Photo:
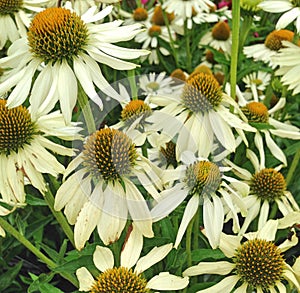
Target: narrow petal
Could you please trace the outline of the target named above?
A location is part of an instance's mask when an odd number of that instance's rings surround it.
[[[156,276],[155,276],[149,280],[147,284],[147,288],[154,290],[180,290],[186,288],[188,285],[189,281],[188,277],[184,277],[184,278],[169,274],[168,272],[163,272]]]
[[[225,261],[220,261],[218,262],[201,262],[197,265],[190,267],[183,272],[183,276],[193,276],[207,274],[227,275],[228,274],[235,268],[235,264]]]
[[[106,271],[106,270],[114,267],[114,257],[112,251],[108,248],[97,245],[95,251],[93,255],[93,261],[96,267],[102,272]]]
[[[94,282],[94,279],[92,275],[85,267],[82,267],[76,270],[76,275],[79,281],[79,290],[82,291],[88,292],[90,291],[92,286]]]
[[[270,151],[273,155],[276,158],[280,161],[286,166],[287,165],[287,161],[284,153],[283,152],[277,145],[273,140],[271,137],[270,133],[267,131],[265,131],[265,133],[266,143]]]
[[[139,259],[137,263],[135,268],[135,272],[139,274],[139,273],[143,272],[149,268],[153,265],[157,263],[167,256],[170,251],[171,251],[173,247],[172,243],[157,247],[155,247],[148,253],[143,257]]]
[[[203,290],[197,291],[197,293],[216,293],[227,292],[231,292],[234,287],[239,280],[239,278],[237,275],[233,275],[225,278],[221,281],[211,287],[208,288]]]
[[[199,207],[199,197],[198,195],[194,195],[189,201],[185,209],[180,226],[177,233],[176,240],[174,246],[176,248],[178,247],[181,241],[186,230],[188,225],[193,217],[196,213]]]
[[[135,227],[135,223],[132,224],[132,229],[128,238],[124,244],[123,249],[121,253],[121,260],[120,262],[123,267],[131,268],[135,265],[139,258],[143,247],[143,236],[141,232]]]

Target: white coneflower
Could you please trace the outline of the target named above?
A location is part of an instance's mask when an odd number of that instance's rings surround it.
[[[160,110],[154,111],[147,121],[153,123],[152,128],[169,135],[171,141],[178,133],[176,144],[178,159],[183,151],[187,150],[198,152],[198,156],[207,158],[211,151],[215,137],[221,146],[231,152],[235,151],[236,143],[232,128],[236,128],[239,133],[244,130],[251,131],[256,131],[237,116],[231,113],[228,106],[231,105],[240,112],[238,105],[227,95],[223,93],[219,84],[213,75],[200,72],[195,74],[190,75],[182,90],[181,94],[169,96],[170,95],[160,95],[154,96],[149,99],[153,103],[164,107]]]
[[[188,277],[180,277],[166,272],[162,272],[148,280],[144,277],[143,272],[150,268],[157,263],[166,257],[172,249],[172,244],[167,244],[159,247],[155,247],[144,256],[140,257],[143,244],[143,238],[134,225],[120,255],[120,265],[116,267],[113,252],[107,247],[97,246],[93,255],[93,263],[100,272],[95,280],[93,276],[84,266],[76,270],[76,274],[79,281],[79,291],[99,293],[105,292],[126,293],[147,293],[153,290],[158,293],[162,290],[180,290],[186,288],[189,282]]]
[[[43,173],[50,174],[55,177],[64,171],[64,167],[49,150],[58,154],[70,156],[74,154],[73,150],[60,145],[47,138],[49,136],[58,137],[67,140],[72,140],[78,136],[79,128],[74,124],[67,127],[61,114],[57,111],[46,115],[39,116],[33,113],[31,108],[27,109],[24,105],[13,108],[8,108],[6,100],[0,100],[0,171],[0,194],[5,202],[12,202],[25,203],[24,181],[25,177],[31,185],[38,189],[42,193],[46,191],[46,183],[43,177]]]
[[[199,43],[199,46],[207,45],[226,54],[230,55],[231,54],[231,50],[232,40],[231,31],[230,27],[227,22],[223,21],[219,22],[213,26],[212,30],[206,33],[201,39]]]
[[[162,188],[160,170],[140,153],[142,153],[127,134],[114,128],[103,128],[90,135],[85,142],[83,151],[70,164],[64,176],[69,176],[57,191],[54,208],[58,210],[63,209],[70,224],[75,224],[74,231],[75,244],[78,249],[82,248],[96,227],[100,237],[104,243],[108,244],[117,240],[124,228],[129,214],[136,226],[145,237],[153,237],[152,220],[147,202],[138,186],[142,186],[154,198],[159,197],[159,192]],[[71,176],[68,175],[75,170]]]
[[[277,22],[276,27],[276,29],[281,29],[285,28],[291,23],[294,21],[298,34],[300,31],[300,4],[299,0],[266,0],[261,2],[258,6],[262,9],[268,12],[275,13],[281,13],[285,12],[285,13],[281,15],[281,16]]]
[[[293,90],[293,95],[299,94],[300,90],[300,64],[299,60],[300,54],[300,47],[292,43],[287,41],[283,41],[282,43],[285,47],[281,48],[276,56],[272,57],[272,61],[275,66],[279,66],[279,70],[276,70],[275,74],[281,76],[281,81],[283,85],[287,85],[289,90]]]
[[[300,132],[299,128],[288,123],[284,123],[279,121],[272,117],[274,113],[281,109],[285,104],[285,98],[281,98],[273,108],[269,109],[261,102],[251,101],[246,101],[241,94],[239,98],[239,104],[241,105],[241,109],[247,118],[250,124],[254,126],[261,124],[265,125],[267,127],[257,127],[254,138],[254,142],[260,154],[261,159],[264,161],[265,154],[264,153],[264,146],[265,144],[275,158],[276,158],[280,161],[286,166],[287,164],[286,156],[282,150],[276,143],[271,136],[276,136],[296,140],[300,140]]]
[[[206,274],[213,274],[225,276],[226,277],[216,284],[204,290],[197,291],[197,293],[236,292],[242,293],[251,292],[255,293],[270,292],[278,292],[283,293],[287,292],[284,280],[288,281],[292,286],[296,287],[296,290],[300,290],[300,285],[296,278],[294,270],[287,264],[283,256],[283,252],[296,245],[298,241],[294,233],[291,240],[288,239],[278,246],[274,242],[276,232],[280,225],[279,220],[270,220],[264,227],[257,232],[253,232],[245,235],[247,241],[241,242],[241,237],[237,236],[222,234],[220,248],[229,260],[214,262],[200,262],[199,264],[186,269],[183,273],[184,276],[194,276]]]
[[[256,44],[249,46],[245,46],[243,49],[244,54],[249,58],[253,58],[256,61],[262,61],[267,64],[273,68],[277,67],[276,66],[272,61],[272,57],[277,55],[279,50],[283,47],[282,41],[286,40],[291,42],[293,40],[294,36],[294,32],[287,30],[275,30],[268,34],[263,44]]]
[[[11,68],[11,72],[0,85],[0,94],[4,94],[9,90],[13,89],[9,95],[7,104],[10,108],[19,105],[25,101],[31,88],[30,103],[36,112],[55,107],[56,101],[60,101],[61,109],[66,121],[71,121],[72,111],[77,101],[78,81],[89,98],[102,107],[102,102],[96,91],[95,86],[106,93],[112,95],[117,100],[122,99],[111,87],[102,74],[99,63],[103,63],[117,70],[127,70],[135,68],[136,64],[120,59],[134,59],[144,55],[148,55],[149,51],[131,49],[120,47],[113,44],[117,42],[130,40],[142,31],[140,24],[121,26],[122,21],[118,20],[113,22],[97,24],[92,23],[102,20],[112,12],[112,5],[95,14],[96,7],[91,8],[81,16],[65,8],[48,8],[37,14],[31,22],[27,36],[14,42],[8,50],[8,56],[0,59],[0,67],[4,68]],[[32,79],[38,74],[31,87]]]
[[[267,72],[262,71],[258,71],[249,74],[244,77],[243,78],[242,80],[245,84],[245,88],[250,89],[253,97],[253,100],[257,102],[264,99],[265,98],[264,93],[263,93],[267,86],[268,86],[271,79],[271,74]]]
[[[53,0],[38,0],[34,1],[30,0],[22,0],[24,1],[16,0],[12,0],[8,1],[0,1],[0,27],[2,28],[0,31],[0,49],[2,49],[8,40],[12,42],[22,37],[26,36],[27,30],[30,23],[30,17],[26,12],[34,13],[42,11],[44,8],[42,7],[48,7],[53,4]]]
[[[248,149],[246,155],[254,167],[254,172],[253,174],[247,170],[236,165],[226,159],[225,162],[231,167],[233,172],[242,180],[248,184],[250,188],[249,195],[243,199],[248,211],[239,234],[243,234],[254,219],[258,216],[258,229],[262,228],[268,220],[271,208],[275,203],[284,217],[292,211],[299,211],[299,207],[292,194],[287,190],[284,176],[280,172],[281,166],[273,168],[268,168],[265,166],[264,157],[260,162],[254,152]]]
[[[190,197],[183,215],[174,246],[177,248],[181,241],[188,225],[194,216],[199,210],[200,204],[203,204],[203,223],[206,230],[206,235],[211,246],[214,249],[218,247],[220,243],[220,236],[223,228],[225,211],[224,206],[232,212],[233,216],[235,230],[239,228],[238,211],[242,210],[242,214],[246,213],[246,207],[243,202],[242,198],[248,194],[247,184],[227,176],[221,173],[229,169],[218,165],[205,159],[195,160],[192,154],[186,152],[184,158],[185,164],[178,167],[174,170],[165,170],[162,177],[164,182],[176,181],[175,185],[162,191],[157,203],[151,211],[154,221],[158,221],[166,216],[170,213],[188,196]],[[236,209],[237,205],[240,208]]]

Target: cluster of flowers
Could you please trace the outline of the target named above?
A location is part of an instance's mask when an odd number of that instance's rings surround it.
[[[294,289],[300,291],[300,258],[296,256],[289,265],[285,260],[284,252],[298,245],[297,229],[300,222],[300,211],[297,201],[287,187],[288,183],[281,172],[288,164],[282,140],[300,140],[300,130],[284,110],[288,97],[300,94],[299,59],[300,1],[279,0],[241,1],[242,21],[239,53],[250,63],[259,65],[260,70],[245,70],[236,89],[236,97],[231,97],[228,71],[232,53],[232,20],[231,3],[223,1],[197,0],[135,1],[82,1],[26,0],[22,1],[0,1],[0,47],[2,51],[0,85],[0,216],[12,215],[27,205],[26,192],[28,185],[44,196],[49,192],[52,178],[56,183],[54,210],[63,212],[70,225],[74,226],[74,242],[76,250],[83,250],[88,242],[97,244],[92,260],[99,271],[96,280],[86,267],[76,269],[80,292],[149,292],[153,290],[186,290],[198,275],[222,275],[226,278],[201,279],[203,287],[196,292],[290,292]],[[188,255],[197,247],[199,238],[204,239],[211,250],[220,249],[224,255],[223,261],[193,263],[189,258],[182,272],[170,272],[165,268],[149,280],[144,275],[145,271],[167,257],[171,251],[184,247]],[[173,218],[175,214],[180,217],[174,242],[144,251],[144,238],[150,240],[162,236],[153,228],[166,218]],[[263,21],[260,12],[282,13],[273,32],[269,32],[264,42],[255,34],[247,40],[248,32]],[[276,234],[279,229],[290,231],[290,235],[278,244]],[[123,247],[120,256],[108,247],[122,239]],[[195,243],[189,247],[193,225]],[[195,67],[192,46],[199,61]],[[6,237],[5,229],[0,227],[0,235]],[[180,45],[187,44],[183,55]]]

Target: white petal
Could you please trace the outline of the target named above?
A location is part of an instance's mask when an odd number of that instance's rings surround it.
[[[285,156],[283,152],[277,145],[273,140],[271,137],[270,133],[268,131],[264,131],[266,140],[266,143],[270,151],[274,156],[276,158],[280,161],[286,166],[287,165],[287,161]]]
[[[199,207],[199,197],[198,195],[194,195],[189,201],[185,209],[180,226],[178,230],[174,247],[177,248],[181,241],[186,230],[188,225],[193,217],[196,213]]]
[[[224,216],[224,211],[221,199],[217,196],[216,195],[212,195],[213,202],[212,202],[206,197],[204,198],[203,213],[203,221],[206,232],[206,235],[212,248],[214,249],[218,246],[220,242],[220,238],[223,226]]]
[[[75,245],[78,250],[81,250],[84,246],[86,242],[90,237],[91,234],[95,228],[99,220],[101,213],[101,212],[94,204],[89,201],[84,204],[84,205],[79,214],[74,228],[74,235]]]
[[[73,71],[69,65],[68,64],[66,60],[63,60],[61,64],[62,65],[58,65],[58,80],[59,78],[58,85],[58,91],[61,108],[62,112],[67,123],[71,122],[72,115],[72,111],[75,106],[77,99],[77,80]]]
[[[95,251],[93,255],[93,261],[96,267],[102,272],[103,272],[114,267],[114,257],[112,251],[108,248],[97,245]]]
[[[138,229],[142,232],[145,237],[153,237],[154,235],[152,229],[152,221],[150,212],[146,202],[142,195],[135,185],[130,181],[126,179],[126,181],[124,178],[126,189],[126,196],[128,208],[130,214]]]
[[[183,272],[183,276],[193,276],[205,274],[209,274],[226,275],[230,273],[235,267],[235,264],[225,261],[220,261],[216,262],[201,262],[197,265],[190,267]]]
[[[260,229],[266,224],[269,214],[269,210],[270,206],[268,200],[264,200],[260,210],[260,212],[258,224],[258,229]]]
[[[76,270],[76,275],[79,281],[79,289],[80,291],[84,291],[86,292],[90,291],[92,286],[93,286],[94,280],[93,276],[92,275],[85,267],[82,267]]]
[[[135,227],[135,223],[133,223],[132,226],[132,230],[131,230],[128,238],[123,245],[123,249],[121,253],[121,260],[120,262],[122,267],[130,268],[134,266],[139,258],[143,247],[143,236],[141,232]]]
[[[231,292],[234,287],[239,280],[239,278],[237,275],[233,275],[225,278],[221,281],[214,285],[208,288],[203,290],[197,291],[197,293],[218,293],[227,292]]]
[[[146,255],[138,260],[138,261],[135,268],[135,272],[139,274],[139,273],[143,272],[149,268],[153,265],[157,263],[167,256],[170,251],[172,250],[173,246],[171,243],[159,247],[155,247]]]
[[[154,290],[179,290],[183,289],[188,286],[189,281],[188,276],[184,278],[169,274],[168,272],[163,272],[149,280],[147,284],[147,288]]]

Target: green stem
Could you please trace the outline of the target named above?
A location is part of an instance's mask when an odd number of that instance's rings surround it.
[[[286,185],[288,186],[291,182],[292,178],[295,173],[295,171],[299,162],[300,158],[300,149],[298,149],[298,150],[295,154],[292,162],[289,169],[288,173],[286,177]]]
[[[87,127],[88,132],[91,133],[95,132],[96,130],[95,121],[92,112],[89,102],[88,98],[81,85],[78,82],[78,103],[80,108],[81,108]]]
[[[233,0],[232,3],[232,42],[231,59],[230,78],[231,92],[231,96],[235,101],[236,94],[237,72],[238,59],[239,43],[239,36],[240,14],[240,0]]]
[[[39,259],[49,267],[49,269],[54,269],[57,267],[56,263],[46,256],[39,250],[28,240],[12,226],[6,221],[1,217],[0,218],[0,225],[4,230],[10,234],[22,244],[30,251]],[[76,278],[69,274],[60,272],[60,275],[67,280],[71,282],[74,286],[78,287],[78,282]]]
[[[51,191],[48,189],[45,193],[44,198],[45,196],[45,201],[46,201],[52,213],[68,238],[74,247],[75,247],[74,236],[73,232],[71,228],[66,219],[61,211],[58,211],[54,210],[54,197]]]
[[[193,230],[194,228],[193,235],[193,249],[198,249],[199,243],[198,237],[199,233],[199,228],[200,226],[199,221],[200,223],[199,218],[200,214],[198,213],[196,213],[194,223]]]
[[[175,60],[176,67],[179,68],[178,58],[177,53],[171,31],[168,18],[166,13],[163,9],[163,16],[164,22],[167,28],[169,38],[170,42],[170,44],[172,51],[173,54],[172,54]]]
[[[191,252],[192,246],[191,248],[192,240],[192,235],[194,223],[197,216],[197,213],[192,219],[189,224],[187,228],[186,237],[186,245],[187,261],[187,265],[188,267],[192,266],[192,256]]]
[[[185,42],[186,48],[186,54],[187,72],[191,73],[190,72],[192,71],[191,66],[191,57],[190,42],[190,32],[187,26],[187,20],[185,20],[184,25]]]
[[[133,100],[137,100],[138,98],[138,92],[136,84],[135,75],[135,71],[133,68],[132,70],[128,70],[128,79],[130,84],[131,92],[131,99]]]

